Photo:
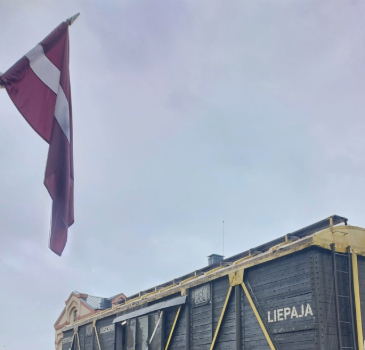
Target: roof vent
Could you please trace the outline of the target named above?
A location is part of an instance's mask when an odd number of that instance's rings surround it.
[[[209,256],[208,257],[208,265],[212,265],[219,262],[223,261],[224,257],[223,255],[213,254]]]

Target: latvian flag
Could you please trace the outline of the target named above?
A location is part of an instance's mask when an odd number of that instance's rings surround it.
[[[48,157],[46,166],[44,183],[53,201],[49,246],[54,253],[61,255],[66,244],[68,227],[74,223],[74,185],[72,115],[69,67],[69,41],[68,28],[78,16],[77,14],[61,24],[42,41],[17,62],[10,69],[0,76],[0,85],[6,88],[9,96],[19,111],[30,125],[49,145]]]

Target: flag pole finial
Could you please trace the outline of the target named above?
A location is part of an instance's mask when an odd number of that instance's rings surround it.
[[[81,13],[77,13],[77,14],[67,19],[66,21],[69,25],[70,27],[78,17],[80,14]]]

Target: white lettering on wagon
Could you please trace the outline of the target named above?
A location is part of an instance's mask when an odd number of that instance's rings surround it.
[[[114,331],[114,324],[111,324],[113,325],[105,326],[100,328],[100,334],[106,333],[109,332]]]
[[[310,315],[313,316],[312,308],[311,307],[309,303],[306,306],[302,304],[300,308],[299,309],[299,314],[296,307],[294,305],[292,308],[288,307],[283,308],[271,311],[268,311],[268,322],[270,323],[274,322],[283,321],[289,319],[306,317]]]
[[[63,344],[70,343],[71,343],[72,339],[72,337],[66,337],[68,338],[63,338],[62,341]]]

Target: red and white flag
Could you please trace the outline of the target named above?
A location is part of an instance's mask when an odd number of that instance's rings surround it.
[[[53,201],[49,246],[54,253],[61,255],[64,249],[67,239],[67,231],[74,221],[74,184],[72,114],[69,63],[69,41],[68,28],[78,16],[78,14],[63,22],[59,26],[0,77],[0,85],[6,89],[9,96],[19,111],[30,125],[49,145],[49,150],[45,173],[44,183]]]

